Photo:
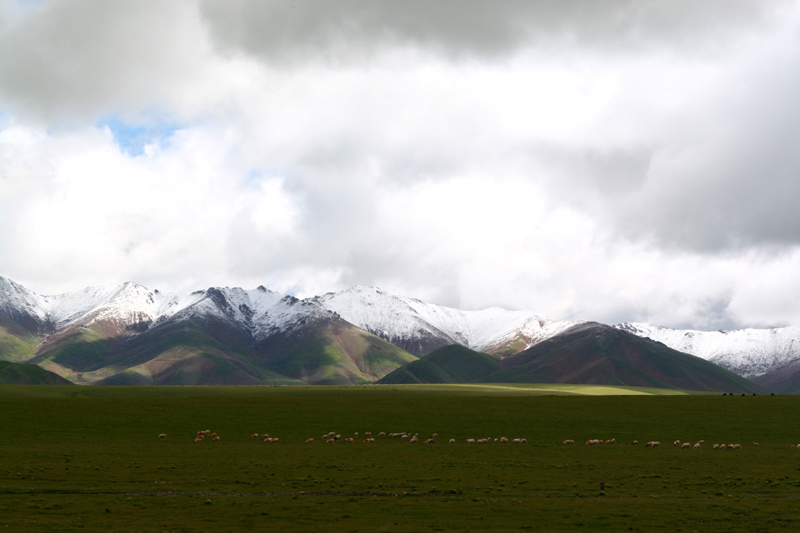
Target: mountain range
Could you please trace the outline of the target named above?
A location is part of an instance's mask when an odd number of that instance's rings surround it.
[[[505,380],[547,379],[544,368],[571,367],[573,371],[549,379],[572,379],[590,383],[637,381],[616,365],[635,367],[658,352],[658,359],[675,355],[646,347],[637,339],[650,338],[656,344],[715,364],[702,368],[688,365],[686,377],[666,386],[704,390],[762,390],[736,381],[734,373],[751,379],[776,392],[794,392],[794,374],[800,355],[800,328],[719,332],[684,331],[634,323],[611,326],[585,321],[556,321],[525,311],[510,311],[498,308],[464,311],[393,295],[377,288],[362,286],[301,300],[260,287],[252,290],[213,287],[188,294],[164,293],[130,282],[115,286],[90,287],[78,292],[52,296],[39,295],[8,279],[0,276],[0,360],[31,363],[81,384],[369,384],[445,346],[456,345],[494,357]],[[598,352],[597,338],[616,346],[616,353],[628,353],[629,361],[610,360],[601,363],[586,354]],[[732,371],[726,384],[710,378],[701,388],[690,376],[720,367]],[[566,343],[574,347],[556,358],[545,364],[544,348]],[[590,332],[591,341],[575,342],[576,331]],[[539,362],[514,365],[535,353]],[[513,366],[524,366],[529,370],[511,377]],[[581,365],[596,368],[596,373],[578,371]],[[647,383],[665,383],[657,375]]]

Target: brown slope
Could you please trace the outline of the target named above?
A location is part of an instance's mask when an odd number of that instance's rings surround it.
[[[789,363],[760,376],[751,379],[752,381],[770,391],[780,394],[800,394],[800,360],[796,360]]]
[[[640,386],[702,391],[719,391],[752,393],[765,392],[763,388],[748,380],[700,358],[674,350],[660,343],[597,323],[587,323],[569,329],[514,356],[501,360],[501,370],[483,379],[482,382],[528,382],[590,384]]]

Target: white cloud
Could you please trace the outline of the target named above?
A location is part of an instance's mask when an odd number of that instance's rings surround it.
[[[375,284],[398,293],[471,309],[492,305],[529,309],[558,318],[587,318],[605,321],[644,320],[662,324],[709,328],[794,322],[792,269],[800,242],[800,219],[797,215],[800,69],[800,10],[796,2],[516,2],[443,2],[431,4],[394,1],[318,3],[299,2],[44,2],[22,9],[15,3],[0,3],[0,273],[44,293],[130,279],[166,290],[191,290],[212,285],[266,286],[304,296],[357,284]],[[107,126],[109,117],[145,131],[143,150],[125,150]]]

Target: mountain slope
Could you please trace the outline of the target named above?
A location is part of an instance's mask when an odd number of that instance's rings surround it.
[[[378,288],[359,286],[336,293],[329,293],[315,299],[324,307],[339,314],[343,319],[392,343],[418,356],[422,356],[444,346],[458,344],[474,350],[503,356],[513,354],[580,322],[550,320],[527,311],[511,311],[495,308],[472,311],[464,311],[426,303],[416,299],[394,296]]]
[[[619,329],[658,341],[674,349],[697,356],[745,377],[754,377],[768,373],[800,358],[800,326],[765,329],[749,329],[726,331],[711,331],[679,330],[639,323],[627,323],[614,326]]]
[[[469,383],[476,382],[499,369],[500,363],[498,358],[487,354],[474,351],[456,344],[439,348],[421,359],[411,362],[380,379],[377,384],[435,383]]]
[[[655,387],[701,391],[754,392],[766,392],[761,387],[733,373],[700,358],[674,350],[658,342],[598,323],[587,323],[572,328],[559,334],[501,362],[501,370],[484,378],[482,382],[531,382],[618,385]]]
[[[354,326],[312,300],[298,300],[287,296],[266,319],[257,333],[259,340],[254,349],[254,357],[261,365],[285,376],[311,384],[330,384],[371,383],[416,358],[404,350],[368,332]]]
[[[0,361],[0,385],[72,385],[71,382],[56,374],[48,371],[36,365],[29,364],[13,363],[6,361]]]

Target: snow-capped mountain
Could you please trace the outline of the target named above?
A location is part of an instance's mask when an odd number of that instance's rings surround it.
[[[516,353],[581,322],[577,321],[557,321],[548,319],[527,311],[510,311],[499,308],[465,311],[423,302],[416,299],[396,296],[374,287],[357,286],[337,293],[328,293],[315,299],[327,308],[336,312],[345,320],[417,355],[424,355],[439,347],[451,344],[459,344],[476,351],[506,354]]]
[[[707,360],[745,377],[761,376],[790,363],[800,358],[800,326],[765,329],[748,329],[724,331],[710,331],[680,330],[640,323],[625,323],[614,326],[619,329],[658,341],[672,348]]]
[[[7,278],[0,277],[0,358],[33,362],[80,383],[101,381],[145,383],[189,382],[192,375],[201,381],[220,382],[221,365],[227,367],[228,382],[369,382],[391,371],[415,356],[420,357],[452,343],[506,358],[588,322],[551,320],[528,311],[510,311],[498,308],[464,311],[390,294],[378,288],[361,286],[302,300],[260,287],[252,290],[214,287],[185,294],[164,293],[130,282],[119,285],[91,287],[72,293],[50,296],[39,295]],[[705,332],[673,329],[638,323],[615,325],[619,329],[664,343],[668,347],[703,358],[743,376],[764,376],[800,358],[800,326],[772,329]],[[383,353],[377,361],[366,353]],[[183,368],[180,380],[172,375]]]

